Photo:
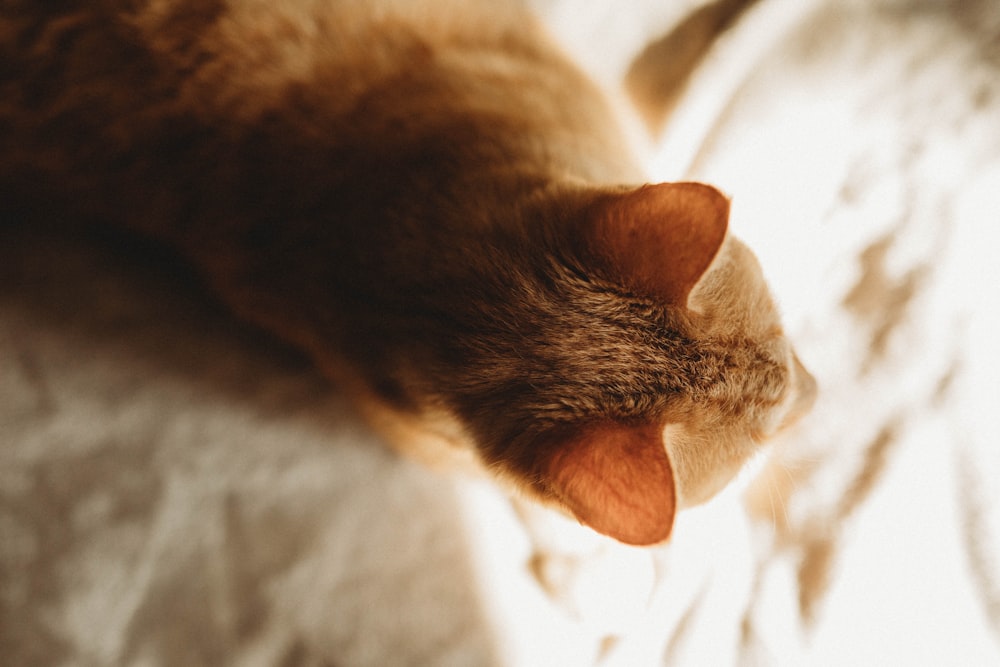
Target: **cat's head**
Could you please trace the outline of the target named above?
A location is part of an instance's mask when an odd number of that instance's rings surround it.
[[[816,387],[784,336],[777,311],[755,258],[746,246],[728,234],[729,200],[713,188],[692,182],[552,197],[537,215],[558,222],[528,244],[508,243],[506,267],[497,273],[498,296],[475,304],[476,332],[449,342],[454,358],[447,366],[455,393],[446,399],[472,435],[486,464],[540,500],[558,507],[599,532],[630,544],[652,544],[669,538],[676,510],[705,501],[723,487],[770,436],[808,410]]]

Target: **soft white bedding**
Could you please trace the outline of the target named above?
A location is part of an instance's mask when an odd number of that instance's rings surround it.
[[[772,459],[713,502],[681,516],[669,546],[647,550],[623,547],[506,497],[484,482],[450,479],[391,456],[352,415],[332,388],[298,355],[235,324],[170,264],[110,239],[5,231],[0,239],[0,654],[9,665],[885,665],[1000,664],[1000,352],[1000,6],[993,2],[761,0],[718,43],[691,80],[663,134],[637,137],[655,179],[697,178],[713,182],[733,196],[733,230],[755,249],[784,310],[788,330],[822,390],[814,415],[775,444]],[[540,13],[575,56],[617,95],[634,57],[699,3],[535,1]]]

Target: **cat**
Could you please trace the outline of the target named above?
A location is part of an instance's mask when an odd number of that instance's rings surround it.
[[[520,6],[513,3],[295,0],[289,2],[164,0],[40,3],[11,0],[0,11],[0,193],[4,223],[41,217],[86,221],[149,237],[177,251],[236,315],[304,349],[329,376],[349,389],[363,412],[402,452],[435,465],[474,464],[520,492],[626,544],[652,545],[669,539],[676,510],[703,502],[725,485],[768,437],[806,412],[816,386],[791,349],[753,252],[728,232],[729,198],[704,183],[646,183],[601,92],[566,58]]]

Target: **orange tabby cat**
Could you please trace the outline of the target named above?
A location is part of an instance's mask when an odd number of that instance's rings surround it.
[[[193,263],[235,313],[305,348],[325,370],[354,390],[362,407],[408,451],[429,460],[464,452],[521,489],[623,542],[648,545],[668,538],[676,509],[705,500],[727,482],[764,439],[809,405],[813,382],[794,357],[753,254],[727,232],[729,199],[705,184],[644,184],[600,95],[550,44],[520,8],[502,3],[375,1],[133,0],[45,3],[11,0],[0,11],[0,185],[5,217],[68,215],[134,230],[169,243]]]

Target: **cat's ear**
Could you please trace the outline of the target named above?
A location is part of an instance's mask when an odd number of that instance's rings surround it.
[[[684,182],[649,185],[610,196],[592,204],[586,214],[581,240],[588,261],[596,262],[598,270],[636,292],[659,298],[672,305],[686,306],[689,293],[710,265],[722,244],[728,227],[729,199],[715,188],[704,184]]]
[[[561,442],[545,463],[543,475],[549,494],[567,509],[582,523],[603,534],[632,545],[651,545],[666,540],[671,533],[676,505],[675,481],[672,468],[662,438],[662,428],[653,425],[629,426],[614,424],[588,425]]]

